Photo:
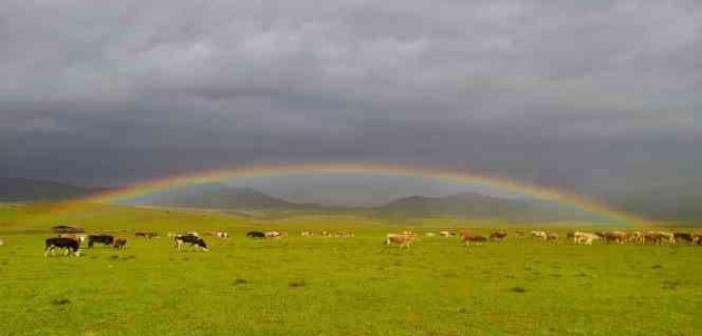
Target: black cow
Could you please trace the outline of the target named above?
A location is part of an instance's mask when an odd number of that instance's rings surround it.
[[[674,239],[677,241],[682,241],[693,242],[693,238],[692,234],[683,232],[674,232]]]
[[[55,249],[67,249],[67,255],[79,256],[80,253],[79,250],[80,243],[76,240],[71,238],[59,237],[55,237],[46,239],[45,244],[45,251],[44,255],[47,256],[51,251],[52,255]]]
[[[96,243],[100,243],[106,245],[113,245],[114,241],[114,237],[110,235],[103,234],[99,234],[97,235],[89,235],[88,238],[88,247],[91,248]]]
[[[177,235],[174,237],[174,241],[176,249],[180,250],[184,244],[188,244],[192,247],[198,248],[204,251],[209,251],[206,243],[201,237],[189,234],[184,235]]]
[[[247,237],[252,238],[266,238],[266,234],[264,232],[256,231],[251,231],[247,233]]]

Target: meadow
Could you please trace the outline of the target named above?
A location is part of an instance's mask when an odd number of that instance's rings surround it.
[[[687,244],[665,245],[620,245],[597,242],[592,246],[577,246],[567,241],[547,242],[511,236],[505,241],[465,247],[456,238],[422,237],[409,251],[382,245],[384,234],[412,227],[419,233],[447,228],[471,228],[486,234],[493,228],[504,228],[511,233],[523,224],[448,219],[416,220],[407,222],[348,216],[301,216],[273,219],[250,218],[224,213],[100,206],[58,213],[49,206],[0,206],[0,237],[6,244],[0,247],[0,334],[7,335],[701,335],[699,313],[702,308],[702,248]],[[52,235],[47,228],[57,224],[75,224],[92,231],[108,231],[130,238],[125,251],[100,246],[85,250],[82,257],[43,257],[43,240]],[[233,235],[228,241],[205,237],[212,248],[209,252],[175,251],[165,232],[223,230]],[[245,237],[246,230],[286,230],[291,236],[281,240],[252,240]],[[300,237],[300,230],[354,231],[354,238]],[[134,230],[151,230],[161,232],[161,239],[140,240],[133,237]],[[550,229],[563,232],[588,223],[564,224],[550,225]]]

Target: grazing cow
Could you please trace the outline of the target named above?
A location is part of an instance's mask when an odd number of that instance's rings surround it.
[[[544,231],[531,231],[530,234],[532,238],[547,240],[548,238],[548,236],[546,232]]]
[[[285,232],[274,231],[264,232],[265,238],[270,239],[280,239],[286,237],[287,237],[288,234]]]
[[[174,237],[174,241],[176,249],[180,250],[184,244],[189,244],[191,248],[200,249],[204,251],[209,251],[208,247],[205,241],[201,237],[189,234],[184,235],[177,235]]]
[[[546,240],[550,241],[552,240],[556,240],[560,237],[559,236],[557,233],[553,232],[547,232],[546,235]]]
[[[96,235],[89,235],[88,238],[88,248],[92,248],[95,243],[100,243],[106,245],[113,245],[114,241],[114,237],[110,235],[102,234],[98,234]]]
[[[692,234],[683,232],[674,232],[674,239],[677,241],[682,241],[691,242],[693,241],[693,237]]]
[[[314,233],[309,231],[303,231],[302,233],[301,231],[301,236],[307,236],[305,237],[314,236]]]
[[[405,248],[409,249],[412,242],[416,239],[416,235],[412,234],[405,234],[403,233],[399,234],[395,234],[389,233],[391,234],[387,234],[384,243],[387,247],[393,244],[399,244],[400,248]]]
[[[577,231],[572,233],[573,237],[573,241],[577,244],[592,245],[592,242],[595,240],[601,239],[601,237],[593,233],[579,232],[578,233]]]
[[[673,244],[677,242],[676,241],[674,237],[674,234],[670,232],[661,231],[657,232],[663,237],[663,240]]]
[[[156,232],[135,232],[135,237],[148,239],[157,238],[159,237],[159,234]]]
[[[627,233],[626,233],[622,231],[613,231],[611,232],[603,232],[601,238],[608,242],[613,241],[622,244],[626,241],[628,237]]]
[[[255,231],[248,231],[246,235],[247,237],[252,238],[258,239],[259,238],[266,238],[266,234],[265,232]]]
[[[634,242],[643,244],[644,243],[645,243],[645,234],[639,231],[633,231],[629,236],[628,240]]]
[[[692,234],[692,243],[695,243],[699,245],[702,245],[702,230],[701,230],[693,233]]]
[[[54,249],[66,249],[66,255],[70,255],[79,256],[80,254],[79,248],[81,244],[76,240],[71,238],[59,237],[54,237],[46,239],[45,244],[45,249],[44,256],[46,256],[51,252],[53,256]]]
[[[462,232],[460,237],[461,241],[468,245],[472,242],[478,243],[487,241],[487,238],[483,236],[471,233],[471,232],[466,230]]]
[[[217,231],[209,231],[205,233],[216,238],[225,239],[229,239],[229,235],[227,232]]]
[[[127,240],[126,238],[116,238],[114,241],[113,246],[114,248],[119,249],[124,249],[126,248]]]
[[[440,231],[439,235],[440,234],[443,237],[450,237],[455,236],[455,233],[454,232],[446,231]]]
[[[650,231],[644,234],[644,241],[647,242],[652,242],[656,244],[660,244],[664,241],[665,237],[664,235],[663,235],[659,232],[654,232]]]
[[[490,239],[502,241],[502,240],[506,239],[507,235],[508,235],[507,232],[503,231],[497,231],[490,234]]]

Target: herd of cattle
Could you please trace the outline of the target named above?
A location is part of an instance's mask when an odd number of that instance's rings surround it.
[[[648,243],[657,244],[685,242],[694,244],[702,245],[702,230],[691,233],[685,232],[651,231],[644,232],[638,231],[629,232],[620,231],[586,232],[576,231],[568,232],[565,238],[576,244],[589,245],[598,240],[619,244],[630,243],[644,244]],[[52,231],[58,236],[47,238],[45,242],[44,256],[54,255],[57,250],[63,251],[65,255],[80,256],[80,247],[85,243],[89,249],[98,244],[119,249],[126,248],[128,238],[105,233],[85,234],[83,228],[62,225],[52,227]],[[468,230],[454,231],[427,232],[423,234],[427,237],[457,237],[466,245],[483,243],[489,241],[501,241],[506,239],[510,234],[503,230],[494,231],[488,236],[480,235]],[[171,238],[175,249],[180,250],[186,247],[204,251],[209,251],[207,243],[197,232],[187,232],[185,233],[168,233],[167,237]],[[412,231],[405,231],[400,233],[390,233],[385,236],[384,244],[388,246],[397,245],[401,248],[409,248],[418,238],[418,234]],[[550,231],[516,231],[512,234],[519,238],[530,237],[537,240],[555,241],[560,239],[560,234]],[[281,239],[288,236],[287,232],[275,231],[248,231],[245,236],[254,239]],[[333,232],[323,231],[319,232],[303,231],[300,236],[307,237],[335,237],[346,238],[356,236],[350,232]],[[148,240],[161,237],[155,232],[141,232],[134,232],[134,237]],[[207,231],[206,235],[222,239],[230,239],[229,233],[220,231]],[[5,244],[0,238],[0,246]]]
[[[591,245],[596,240],[600,240],[622,244],[629,242],[642,244],[649,243],[657,244],[670,243],[685,242],[702,245],[702,229],[693,233],[683,232],[651,231],[644,232],[638,231],[629,232],[621,231],[582,232],[578,231],[571,231],[566,234],[566,238],[576,244]],[[449,231],[442,231],[438,234],[443,237],[452,237],[459,236],[460,240],[467,245],[474,243],[481,243],[489,240],[498,241],[505,240],[508,236],[508,232],[501,230],[492,232],[488,237],[466,230],[458,233]],[[386,235],[385,245],[398,245],[402,248],[409,248],[413,242],[417,240],[418,235],[411,231],[405,231],[401,233],[391,233]],[[558,233],[550,231],[531,231],[529,234],[530,238],[547,241],[555,241],[561,237]],[[523,231],[515,231],[516,237],[525,237],[528,235]],[[425,236],[430,237],[437,236],[435,232],[426,232]]]

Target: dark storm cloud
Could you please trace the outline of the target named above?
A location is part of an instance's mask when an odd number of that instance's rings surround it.
[[[549,1],[341,1],[337,3],[304,1],[255,2],[127,1],[106,4],[87,1],[8,1],[0,9],[0,129],[1,167],[6,175],[28,175],[97,182],[130,181],[170,173],[263,161],[322,160],[359,160],[420,163],[477,169],[598,194],[649,181],[651,176],[663,174],[674,184],[701,180],[699,173],[679,173],[701,160],[702,118],[702,5],[697,1],[571,1],[555,4]]]

